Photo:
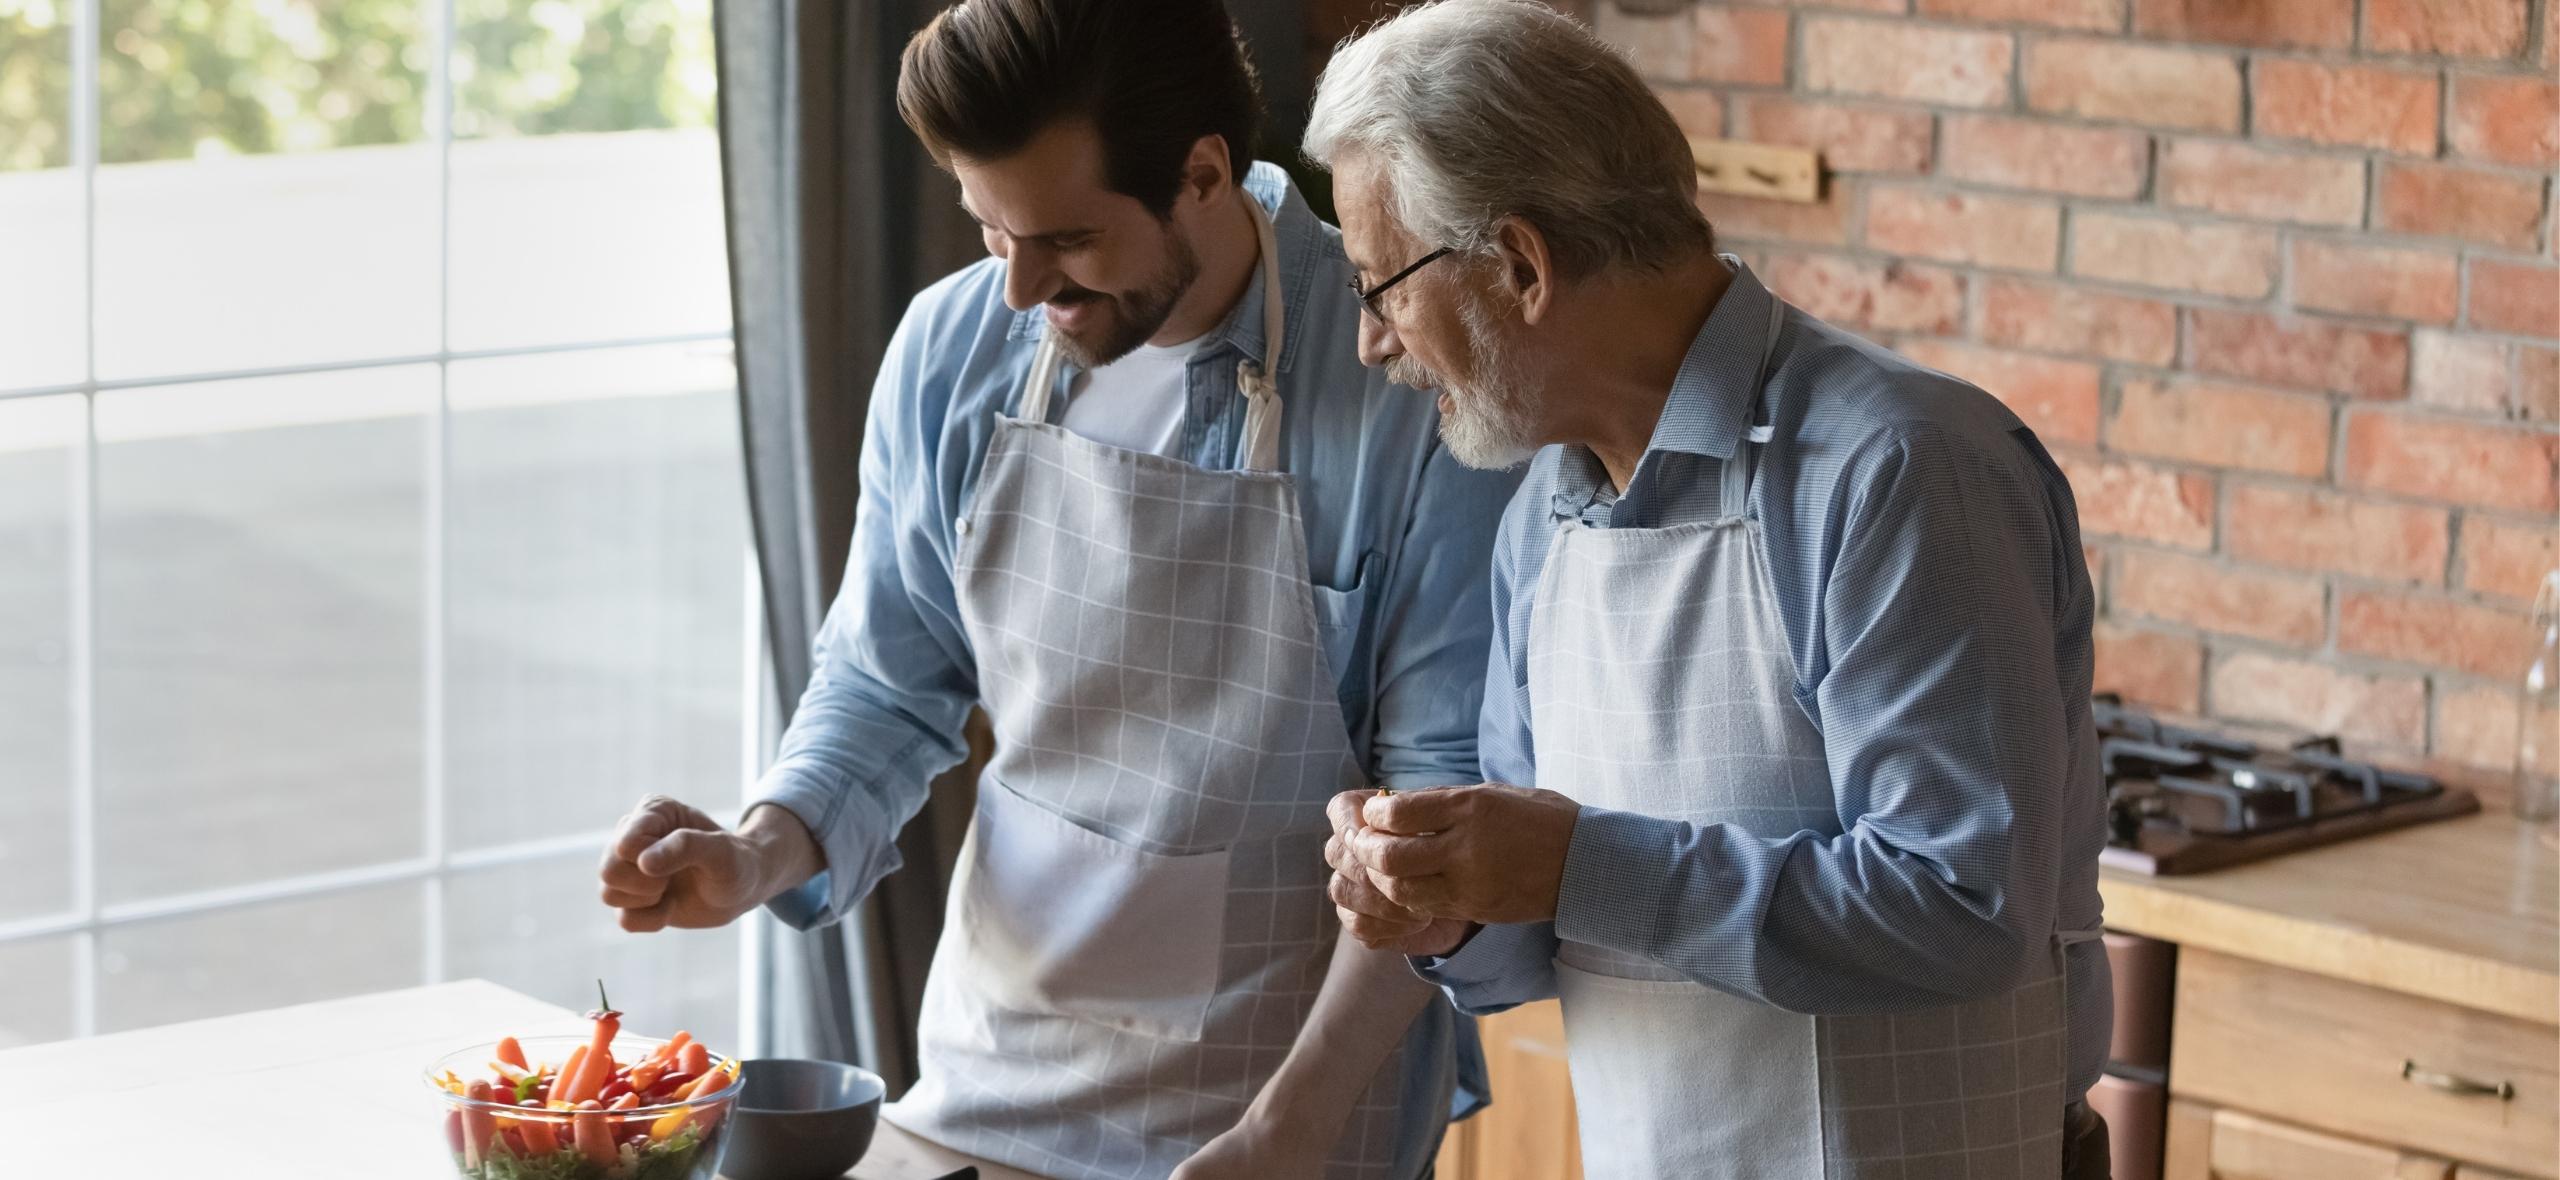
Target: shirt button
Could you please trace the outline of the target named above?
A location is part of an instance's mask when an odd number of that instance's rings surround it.
[[[965,536],[971,534],[973,526],[971,519],[965,515],[957,518],[955,525],[956,530],[959,535]]]
[[[1551,498],[1551,508],[1554,513],[1560,516],[1572,516],[1578,514],[1579,507],[1568,493],[1557,492]]]

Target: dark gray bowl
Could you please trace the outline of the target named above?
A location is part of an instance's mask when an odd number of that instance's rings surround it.
[[[743,1062],[743,1083],[719,1171],[730,1180],[837,1180],[863,1156],[872,1140],[885,1091],[883,1079],[855,1066],[829,1061],[794,1059],[751,1059]]]

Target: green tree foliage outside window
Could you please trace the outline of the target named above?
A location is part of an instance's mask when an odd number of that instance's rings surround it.
[[[107,164],[416,142],[426,135],[432,8],[439,0],[100,0],[101,162]],[[454,129],[458,137],[709,126],[714,110],[709,0],[455,0]],[[0,170],[58,167],[69,163],[70,0],[0,0]]]

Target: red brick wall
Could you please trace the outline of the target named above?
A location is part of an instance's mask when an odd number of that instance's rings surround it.
[[[2097,637],[2100,688],[2232,723],[2339,731],[2367,750],[2498,766],[2510,757],[2529,596],[2560,542],[2560,282],[2551,179],[2560,162],[2560,0],[1855,0],[1681,4],[1676,0],[1592,0],[1578,7],[1636,60],[1692,134],[1818,147],[1834,175],[1819,206],[1714,197],[1704,203],[1726,241],[1792,302],[1988,388],[2038,430],[2074,480],[2104,611]]]

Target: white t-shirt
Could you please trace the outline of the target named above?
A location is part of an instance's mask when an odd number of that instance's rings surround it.
[[[1062,421],[1063,427],[1088,439],[1124,449],[1173,456],[1181,438],[1188,392],[1185,368],[1207,336],[1164,348],[1143,344],[1113,362],[1081,373],[1074,383]]]

